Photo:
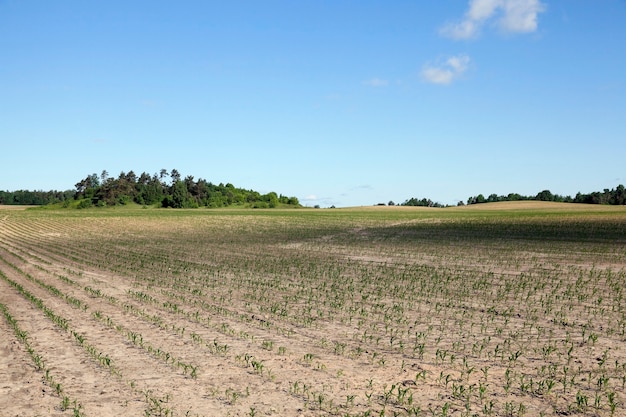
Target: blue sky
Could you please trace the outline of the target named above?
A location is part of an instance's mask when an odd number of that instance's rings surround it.
[[[34,1],[0,0],[0,189],[71,189],[82,177],[105,170],[115,177],[122,171],[157,173],[162,167],[216,183],[229,182],[239,187],[296,196],[307,205],[355,206],[426,197],[448,205],[478,194],[535,194],[544,189],[566,195],[612,188],[626,181],[626,0],[524,0],[376,1],[366,0],[236,1]]]

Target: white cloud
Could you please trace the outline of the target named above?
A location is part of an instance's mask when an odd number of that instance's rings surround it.
[[[453,56],[440,63],[434,64],[427,64],[423,69],[421,73],[422,77],[428,82],[436,84],[447,85],[451,83],[465,73],[468,68],[470,61],[469,55],[459,55],[457,56]]]
[[[375,78],[363,82],[363,83],[372,87],[384,87],[388,85],[388,81],[383,79]]]
[[[519,0],[517,1],[506,1],[504,7],[504,16],[500,19],[499,24],[502,29],[508,32],[519,33],[527,33],[536,31],[538,25],[537,20],[537,15],[545,10],[545,6],[538,0]]]
[[[492,16],[498,7],[502,6],[503,0],[471,0],[470,4],[470,8],[466,14],[467,18],[468,18],[474,21],[482,21]]]
[[[313,194],[307,196],[302,200],[309,201],[313,201],[317,200],[317,196]]]
[[[496,25],[505,32],[512,33],[525,33],[534,32],[537,28],[537,18],[539,13],[545,11],[545,5],[538,0],[470,0],[469,7],[465,14],[464,18],[460,21],[448,23],[441,28],[440,33],[445,36],[455,39],[469,39],[477,36],[485,23],[494,18],[496,19]]]

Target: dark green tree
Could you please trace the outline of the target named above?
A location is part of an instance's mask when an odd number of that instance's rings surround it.
[[[554,197],[552,193],[548,190],[544,190],[537,194],[536,199],[536,200],[543,201],[554,201]]]

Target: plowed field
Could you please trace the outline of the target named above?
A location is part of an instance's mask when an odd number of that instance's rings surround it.
[[[491,205],[486,209],[409,209],[241,211],[108,209],[72,210],[0,210],[0,416],[395,416],[501,416],[624,415],[626,367],[626,209],[532,204],[531,206]]]

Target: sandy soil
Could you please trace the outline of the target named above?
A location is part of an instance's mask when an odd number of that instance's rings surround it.
[[[400,233],[402,224],[391,220],[388,229],[347,226],[336,233],[306,236],[306,225],[286,243],[269,235],[269,230],[289,223],[274,219],[206,218],[150,220],[134,216],[86,218],[42,216],[0,216],[0,300],[27,336],[32,349],[43,358],[44,369],[37,370],[24,344],[19,341],[5,318],[0,316],[0,416],[66,415],[108,416],[165,416],[480,415],[540,416],[559,415],[624,415],[626,358],[620,297],[609,292],[624,283],[623,262],[626,252],[623,241],[607,247],[615,252],[607,263],[593,245],[553,247],[533,243],[518,252],[502,243],[442,242],[425,246],[418,232]],[[406,228],[420,227],[420,220],[409,220]]]

